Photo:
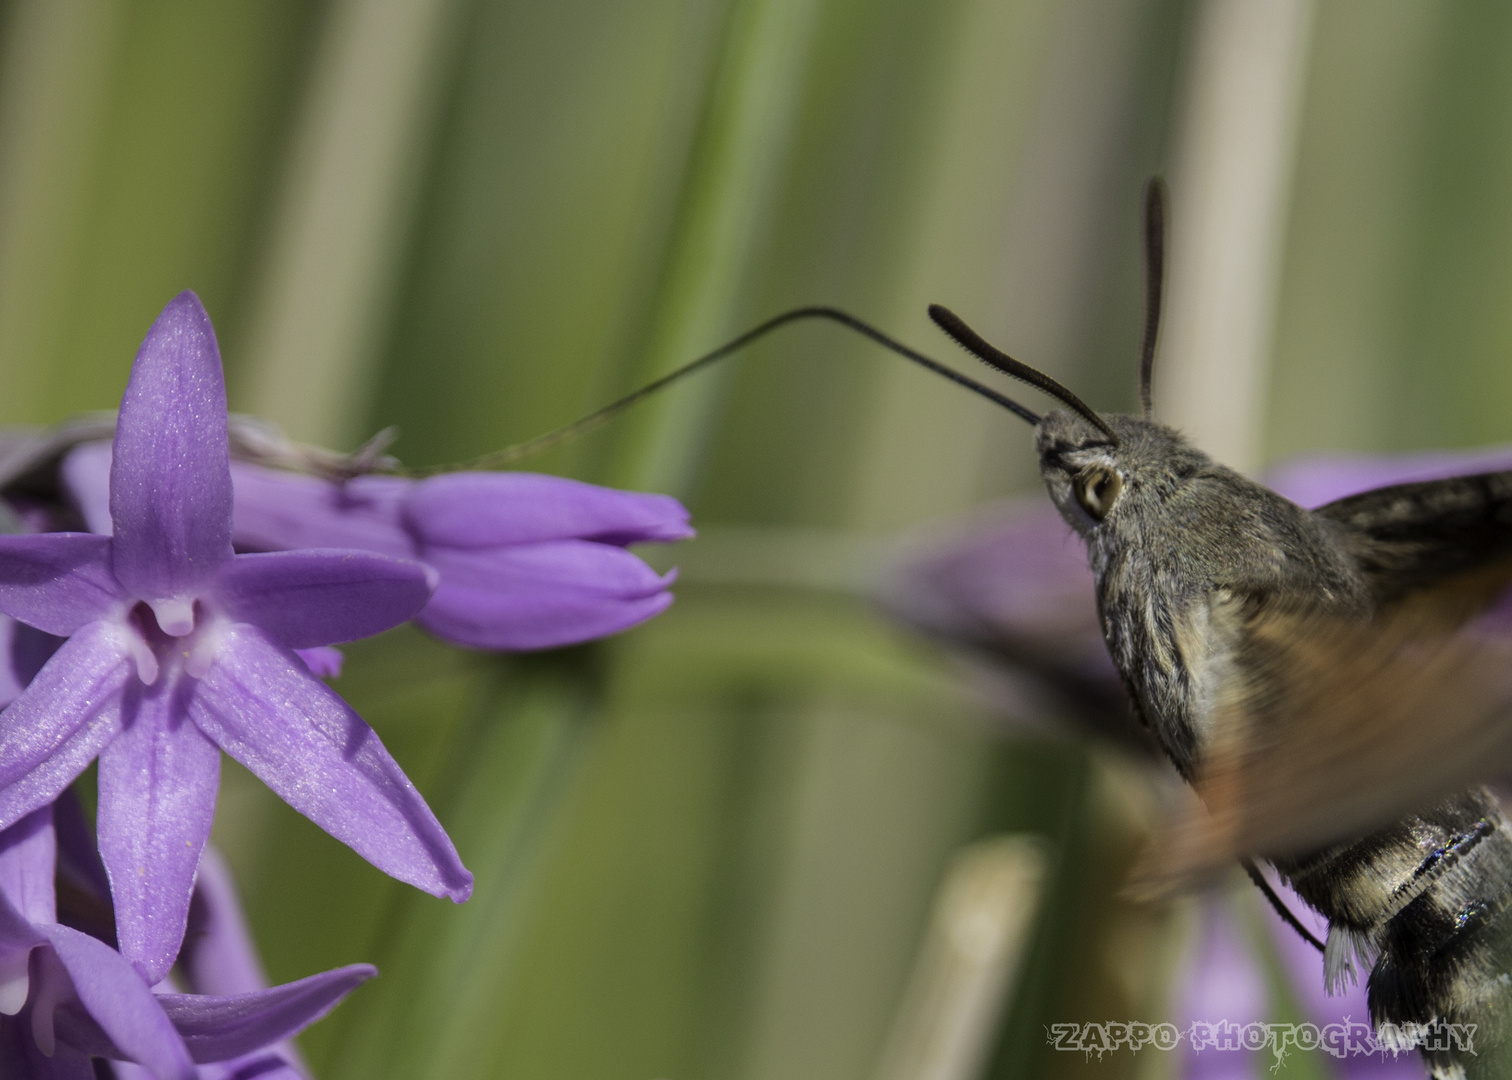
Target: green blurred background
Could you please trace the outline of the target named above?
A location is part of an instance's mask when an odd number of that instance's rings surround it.
[[[925,319],[926,302],[948,302],[996,343],[1055,374],[1102,410],[1131,407],[1141,285],[1138,208],[1145,177],[1175,167],[1204,9],[1235,0],[7,0],[0,4],[0,421],[37,423],[115,404],[140,336],[172,294],[197,289],[221,333],[234,408],[275,419],[296,437],[346,449],[391,423],[412,466],[463,459],[558,426],[789,305],[835,303],[964,367]],[[1044,837],[1047,863],[1025,955],[988,1029],[986,1073],[999,1078],[1159,1071],[1171,1061],[1050,1053],[1042,1029],[1050,1020],[1165,1018],[1176,918],[1117,899],[1118,876],[1149,824],[1150,788],[1132,767],[1104,751],[1017,732],[964,685],[949,660],[884,623],[867,600],[870,573],[898,530],[1036,486],[1029,431],[997,410],[830,327],[801,327],[530,467],[682,496],[703,536],[658,559],[685,569],[670,613],[616,640],[553,654],[508,658],[464,654],[407,631],[353,647],[339,689],[371,720],[449,827],[478,883],[462,908],[396,887],[228,764],[216,834],[238,872],[269,972],[279,981],[363,959],[384,971],[303,1040],[320,1076],[633,1080],[861,1080],[884,1075],[938,890],[953,858],[974,839],[1024,831]],[[1323,0],[1308,6],[1284,182],[1260,393],[1209,403],[1253,418],[1263,460],[1315,449],[1395,450],[1507,440],[1512,423],[1512,7],[1492,0]],[[1182,176],[1173,176],[1173,218],[1183,218]]]

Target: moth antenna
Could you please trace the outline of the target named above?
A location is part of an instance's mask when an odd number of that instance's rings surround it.
[[[1321,953],[1326,952],[1326,946],[1306,927],[1300,921],[1275,891],[1253,860],[1244,856],[1239,862],[1249,877],[1267,899],[1280,917],[1305,940],[1311,944]]]
[[[1119,439],[1105,420],[1067,388],[1046,374],[1009,356],[988,343],[950,310],[938,304],[931,304],[928,310],[931,319],[950,337],[984,363],[1049,394],[1076,412],[1105,435],[1115,448],[1120,445]]]
[[[904,345],[862,320],[839,309],[826,306],[810,306],[790,310],[769,319],[714,350],[651,382],[637,390],[565,426],[522,443],[507,447],[466,462],[415,470],[403,470],[405,475],[426,476],[463,469],[482,470],[497,468],[537,454],[598,427],[647,397],[675,382],[732,355],[751,343],[785,325],[808,319],[819,319],[834,322],[862,335],[891,351],[999,405],[1032,425],[1039,424],[1040,416],[1005,395]]]
[[[1145,265],[1145,308],[1139,367],[1139,397],[1143,415],[1148,420],[1152,414],[1152,372],[1161,313],[1164,272],[1165,221],[1167,200],[1165,185],[1161,177],[1153,176],[1145,188],[1145,228],[1144,243]]]

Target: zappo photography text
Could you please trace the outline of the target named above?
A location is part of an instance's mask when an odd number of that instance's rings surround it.
[[[1183,1030],[1172,1023],[1154,1024],[1130,1021],[1112,1021],[1048,1024],[1047,1041],[1057,1050],[1078,1052],[1098,1057],[1124,1050],[1135,1052],[1146,1049],[1171,1052],[1186,1043],[1194,1053],[1271,1052],[1279,1064],[1290,1051],[1323,1052],[1339,1059],[1370,1055],[1394,1055],[1418,1049],[1453,1050],[1474,1055],[1475,1024],[1382,1025],[1378,1027],[1348,1020],[1323,1025],[1268,1022],[1195,1021]]]

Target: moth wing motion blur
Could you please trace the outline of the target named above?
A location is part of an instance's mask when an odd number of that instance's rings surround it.
[[[1277,856],[1317,850],[1366,833],[1471,783],[1495,777],[1512,763],[1512,645],[1455,631],[1444,623],[1465,598],[1417,593],[1395,610],[1366,625],[1304,607],[1273,604],[1253,613],[1232,612],[1229,617],[1243,621],[1232,676],[1220,687],[1205,724],[1213,733],[1193,783],[1201,802],[1188,802],[1172,816],[1130,880],[1132,893],[1152,897],[1200,881],[1244,855]]]

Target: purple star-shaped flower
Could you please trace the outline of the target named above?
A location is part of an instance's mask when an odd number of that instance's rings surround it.
[[[319,1018],[348,992],[376,972],[369,965],[352,965],[277,987],[222,995],[153,993],[130,963],[106,944],[89,935],[56,922],[54,884],[56,853],[51,807],[43,807],[0,834],[0,1075],[9,1080],[95,1080],[91,1057],[136,1064],[119,1067],[120,1076],[151,1076],[161,1080],[205,1080],[196,1063],[264,1061],[276,1069],[283,1061],[258,1053]]]
[[[167,973],[182,939],[196,868],[212,822],[222,749],[242,763],[297,809],[385,872],[437,895],[466,899],[472,882],[442,827],[367,724],[309,671],[293,651],[357,639],[403,622],[424,606],[434,587],[433,571],[412,561],[354,550],[308,550],[234,556],[231,541],[232,498],[223,376],[212,327],[196,296],[186,291],[171,302],[151,328],[137,356],[121,406],[110,473],[111,536],[59,533],[0,537],[0,611],[36,628],[68,639],[0,718],[0,829],[51,801],[94,759],[99,756],[99,846],[110,880],[121,950],[151,984]]]

